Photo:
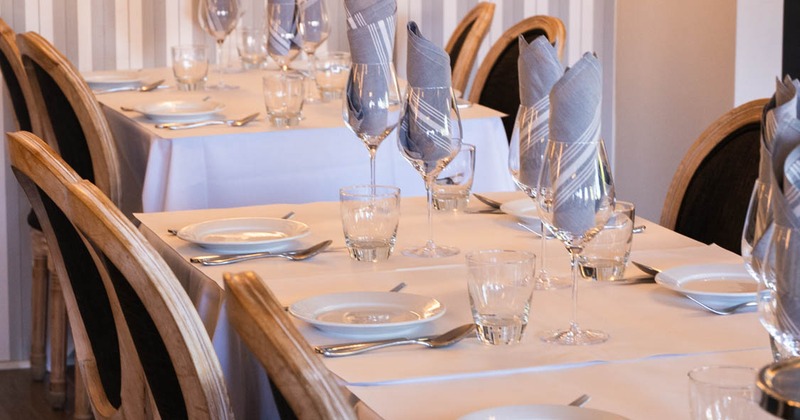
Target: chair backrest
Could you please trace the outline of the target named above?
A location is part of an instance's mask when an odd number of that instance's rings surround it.
[[[34,31],[17,35],[17,43],[31,88],[33,109],[38,110],[41,128],[37,134],[45,139],[80,176],[94,183],[119,207],[121,200],[119,159],[111,130],[100,105],[89,87],[73,64],[48,41]]]
[[[271,382],[276,385],[298,419],[356,419],[353,403],[349,399],[352,395],[338,382],[308,345],[276,298],[254,272],[224,274],[227,311],[229,320],[250,350],[255,354],[266,370]]]
[[[483,60],[477,72],[470,91],[469,102],[477,103],[503,112],[508,115],[502,119],[508,138],[510,139],[520,102],[519,94],[518,58],[519,54],[518,38],[521,34],[529,42],[541,35],[545,36],[557,49],[559,58],[561,58],[566,40],[566,31],[563,23],[559,18],[548,16],[532,16],[521,21],[510,28],[497,40]]]
[[[733,252],[740,253],[742,230],[753,185],[758,173],[760,147],[761,113],[768,100],[762,99],[746,103],[724,114],[706,129],[688,150],[675,173],[666,196],[659,224],[707,244],[714,243]]]
[[[29,107],[29,98],[31,98],[31,92],[27,76],[24,70],[19,51],[16,44],[16,35],[13,30],[4,20],[0,19],[0,69],[13,105],[15,118],[18,130],[34,132],[38,129],[34,120],[35,114]]]
[[[94,412],[97,418],[148,418],[156,415],[161,418],[224,419],[232,416],[222,372],[209,338],[197,312],[169,267],[132,224],[99,189],[87,180],[83,180],[42,140],[29,132],[7,134],[12,169],[27,195],[41,222],[48,244],[58,244],[51,247],[51,255],[62,287],[79,363]]]
[[[488,2],[480,2],[466,14],[452,34],[445,47],[451,61],[452,81],[452,87],[464,93],[479,49],[491,25],[496,4]]]

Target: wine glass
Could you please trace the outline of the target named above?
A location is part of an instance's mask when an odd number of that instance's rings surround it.
[[[381,143],[399,123],[402,110],[398,84],[392,63],[353,63],[347,81],[343,103],[343,119],[348,128],[353,131],[366,146],[370,155],[371,184],[376,185],[376,172],[375,159],[377,150]]]
[[[615,196],[613,183],[604,147],[602,140],[594,142],[564,142],[551,139],[547,144],[539,181],[539,193],[537,198],[541,218],[553,229],[555,236],[563,242],[571,256],[572,286],[572,313],[569,328],[548,332],[540,338],[547,342],[568,345],[596,344],[604,342],[609,338],[606,333],[598,330],[580,329],[577,320],[577,291],[578,281],[577,260],[585,243],[593,238],[602,228],[613,212]]]
[[[758,301],[759,314],[760,322],[770,335],[770,342],[775,362],[800,355],[800,329],[791,319],[797,319],[797,297],[800,292],[791,286],[792,280],[786,278],[789,273],[796,271],[796,265],[800,258],[797,232],[791,228],[777,224],[771,224],[771,235],[766,246],[766,250],[760,262]]]
[[[453,159],[460,149],[462,138],[461,120],[456,103],[455,95],[450,87],[422,88],[408,87],[404,114],[398,136],[398,145],[402,154],[423,177],[427,196],[427,208],[429,235],[428,241],[424,246],[403,251],[403,255],[432,258],[444,257],[459,254],[458,248],[434,244],[433,235],[432,210],[433,206],[432,188],[437,176],[446,165]]]
[[[267,8],[267,26],[269,30],[268,53],[284,72],[288,71],[290,64],[300,52],[303,44],[303,39],[299,29],[300,15],[300,8],[295,1],[284,1],[277,2],[270,1]]]
[[[330,27],[328,14],[325,0],[304,0],[301,6],[301,11],[299,25],[299,29],[303,39],[302,49],[308,55],[308,75],[311,80],[315,80],[317,65],[317,61],[315,53],[317,48],[328,39],[330,31]],[[313,84],[307,85],[305,100],[307,102],[316,102],[321,99],[319,91]]]
[[[772,221],[772,191],[770,187],[757,179],[754,184],[743,227],[741,247],[741,254],[744,260],[745,266],[748,271],[757,281],[761,281],[761,262],[757,255],[759,251],[754,249],[767,231]]]
[[[536,134],[541,124],[548,125],[548,119],[540,120],[538,108],[520,105],[511,138],[509,153],[509,169],[516,185],[536,203],[538,180],[547,142],[546,136]],[[562,278],[550,275],[546,268],[546,241],[550,237],[548,229],[543,221],[540,221],[541,237],[540,263],[535,285],[537,289],[547,290],[565,288],[570,286],[569,279]]]
[[[209,88],[222,90],[233,89],[238,87],[226,84],[223,80],[224,65],[223,62],[223,45],[227,36],[232,32],[237,25],[240,17],[240,9],[238,0],[202,0],[199,2],[198,13],[199,21],[202,28],[214,38],[216,42],[216,56],[217,68],[219,75],[219,80],[217,84],[209,86]]]

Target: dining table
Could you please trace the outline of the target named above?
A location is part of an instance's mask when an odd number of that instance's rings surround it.
[[[96,89],[98,99],[102,105],[117,146],[123,187],[128,197],[141,198],[141,203],[125,206],[143,212],[217,208],[283,203],[301,203],[337,200],[340,186],[370,184],[370,167],[367,146],[343,123],[342,99],[304,104],[300,124],[289,127],[275,127],[267,121],[262,84],[263,75],[278,69],[261,69],[225,74],[225,81],[236,89],[183,91],[176,90],[171,68],[157,68],[134,71],[97,72],[84,75],[91,87],[97,87],[91,81],[119,80],[122,88],[126,82],[135,86],[164,79],[161,87],[145,92],[134,90],[103,93]],[[459,110],[462,126],[462,141],[477,146],[473,191],[513,191],[515,186],[508,169],[508,140],[501,121],[502,113],[483,106],[462,101]],[[376,183],[400,187],[404,196],[425,195],[423,179],[403,157],[397,145],[395,129],[378,147]],[[157,128],[157,123],[180,119],[220,120],[241,118],[259,112],[257,119],[241,127],[218,125],[179,130]]]
[[[568,346],[545,343],[538,337],[545,331],[568,326],[572,305],[571,288],[533,291],[529,320],[520,344],[490,346],[471,336],[449,347],[433,349],[415,345],[393,347],[346,357],[318,357],[372,412],[385,419],[454,419],[483,410],[498,410],[502,407],[564,405],[584,393],[592,397],[584,407],[633,419],[666,419],[689,418],[688,370],[702,365],[740,365],[759,368],[773,361],[767,333],[760,324],[758,312],[750,308],[728,316],[715,315],[686,298],[683,290],[653,280],[633,265],[627,265],[625,278],[642,280],[629,283],[578,280],[577,320],[582,326],[604,330],[611,338],[597,345]],[[225,312],[223,276],[225,272],[254,271],[286,307],[308,299],[353,292],[385,292],[401,282],[407,285],[400,292],[438,300],[446,310],[438,318],[421,320],[402,334],[412,336],[438,334],[472,321],[467,285],[466,252],[487,249],[529,250],[539,255],[541,239],[518,224],[535,220],[534,202],[519,192],[493,192],[489,196],[504,203],[505,212],[476,212],[488,208],[473,201],[465,212],[434,211],[433,232],[437,243],[459,247],[459,255],[432,259],[406,256],[400,251],[423,243],[428,237],[426,203],[423,197],[403,197],[395,252],[388,260],[374,263],[353,261],[346,252],[337,201],[324,201],[136,214],[143,234],[170,265],[203,319],[222,365],[237,418],[270,418],[274,409],[266,376],[228,323]],[[205,266],[190,262],[190,258],[214,252],[167,232],[209,221],[225,221],[232,224],[254,217],[278,218],[291,210],[311,231],[291,245],[298,248],[329,239],[333,242],[327,250],[303,262],[277,258],[261,259],[220,266]],[[631,259],[663,270],[661,275],[695,264],[699,273],[719,266],[742,267],[741,257],[717,246],[703,244],[637,216],[635,223],[645,228],[634,235]],[[337,330],[296,318],[295,323],[310,347],[370,339],[363,331]],[[545,240],[547,266],[552,275],[570,275],[568,253],[558,239]]]

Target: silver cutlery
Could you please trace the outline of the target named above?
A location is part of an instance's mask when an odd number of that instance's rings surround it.
[[[243,254],[221,255],[197,257],[189,258],[192,263],[199,263],[205,266],[212,266],[229,264],[244,261],[262,258],[278,257],[288,259],[294,261],[300,261],[308,259],[316,255],[326,249],[333,242],[330,240],[326,240],[310,247],[304,249],[280,252],[260,252]]]
[[[465,324],[439,335],[414,338],[401,338],[366,342],[345,344],[322,346],[315,347],[316,352],[329,357],[347,356],[358,354],[368,351],[399,345],[412,344],[417,344],[432,348],[439,348],[449,346],[471,335],[476,335],[476,328],[475,324]]]
[[[582,407],[585,403],[589,401],[591,397],[587,394],[583,394],[568,404],[568,406]]]
[[[169,123],[160,123],[155,125],[156,128],[175,130],[195,128],[214,125],[227,125],[233,127],[241,127],[249,123],[258,117],[259,113],[255,113],[239,119],[215,120],[209,120],[187,123],[177,123],[173,122]]]
[[[728,315],[733,314],[740,310],[740,309],[757,306],[757,301],[749,301],[740,303],[726,307],[720,308],[716,308],[708,305],[692,297],[693,296],[686,295],[687,298],[703,308],[715,314],[720,315]]]
[[[476,193],[472,193],[477,199],[490,207],[494,209],[500,209],[502,203],[485,196]]]
[[[108,93],[128,91],[147,92],[158,89],[166,80],[162,79],[155,82],[148,84],[136,87],[137,86],[131,86],[117,87],[99,90],[94,91],[95,94],[103,94]]]
[[[661,272],[662,271],[658,269],[651,266],[634,261],[630,261],[631,263],[642,271],[649,275],[654,276],[655,276]]]

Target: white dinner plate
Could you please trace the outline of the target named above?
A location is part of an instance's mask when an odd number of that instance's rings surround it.
[[[604,411],[588,408],[577,407],[565,405],[518,405],[498,407],[478,411],[459,418],[462,420],[524,420],[547,419],[593,420],[625,420],[626,418],[622,416]]]
[[[139,86],[142,82],[142,78],[140,72],[118,72],[98,72],[85,74],[84,79],[91,89],[105,89],[118,87]]]
[[[134,106],[134,110],[143,114],[149,119],[160,122],[190,122],[206,120],[226,107],[222,104],[214,101],[204,101],[176,100],[174,101],[165,101]]]
[[[202,247],[218,253],[239,253],[269,251],[279,251],[287,248],[296,240],[306,236],[310,233],[310,229],[306,224],[296,221],[276,218],[256,217],[249,218],[230,218],[213,220],[185,226],[177,232],[177,236],[182,239],[196,244]]]
[[[756,299],[758,284],[746,270],[742,264],[705,264],[681,266],[665,270],[655,276],[655,281],[659,284],[670,289],[692,297],[712,306],[717,305],[722,306],[733,305],[741,302],[752,301]]]
[[[506,202],[502,204],[500,209],[505,213],[515,217],[525,224],[534,227],[538,227],[540,223],[540,219],[538,213],[534,200],[530,198],[525,198]]]
[[[294,303],[288,308],[291,314],[328,333],[351,337],[367,337],[371,339],[380,339],[400,336],[413,330],[425,323],[441,317],[445,312],[445,306],[433,298],[408,293],[386,292],[347,292],[321,295],[304,299]]]

